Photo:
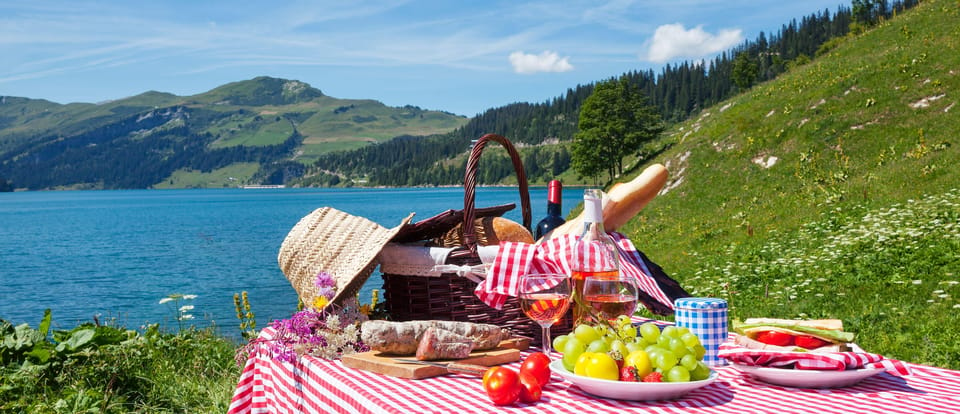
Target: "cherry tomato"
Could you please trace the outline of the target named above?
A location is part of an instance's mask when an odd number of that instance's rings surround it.
[[[508,405],[514,403],[519,397],[522,387],[518,373],[508,368],[500,366],[496,366],[488,369],[484,374],[483,379],[483,386],[488,396],[495,405]]]
[[[526,403],[532,403],[540,400],[542,392],[542,388],[539,380],[529,373],[521,371],[519,375],[521,386],[519,397],[519,401]]]
[[[775,331],[765,331],[759,333],[756,339],[758,341],[766,344],[780,346],[787,346],[792,345],[794,340],[792,335],[786,333]]]
[[[829,344],[829,342],[810,336],[803,335],[805,336],[796,336],[795,341],[797,346],[802,347],[806,349],[815,349]]]
[[[538,352],[529,355],[524,360],[520,368],[520,373],[521,377],[525,373],[531,374],[537,381],[541,387],[546,385],[550,381],[551,371],[549,365],[551,361],[548,356],[543,353]]]

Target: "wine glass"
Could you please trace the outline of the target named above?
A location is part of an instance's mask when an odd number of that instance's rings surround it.
[[[542,329],[542,350],[549,357],[551,349],[550,327],[564,316],[570,304],[571,285],[569,276],[561,273],[537,273],[522,276],[520,282],[520,306],[525,314],[540,325]]]
[[[637,285],[629,278],[621,274],[609,276],[594,276],[585,278],[583,297],[586,304],[597,317],[611,321],[617,319],[621,315],[632,316],[637,307],[638,299]]]

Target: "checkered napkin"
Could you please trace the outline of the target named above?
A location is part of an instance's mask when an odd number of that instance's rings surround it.
[[[728,341],[720,345],[719,357],[724,358],[734,364],[769,367],[787,367],[791,366],[795,369],[806,370],[847,370],[867,368],[882,368],[890,374],[900,376],[910,374],[910,370],[902,361],[887,359],[880,355],[860,352],[832,352],[826,353],[804,352],[790,352],[767,350],[751,349],[743,347],[733,342]]]
[[[482,301],[493,308],[500,309],[508,297],[515,297],[519,295],[519,278],[526,273],[544,273],[553,272],[570,274],[572,246],[576,243],[578,236],[572,235],[564,235],[552,238],[539,245],[514,242],[501,242],[499,253],[487,273],[485,280],[477,286],[475,293]],[[636,280],[641,301],[648,308],[652,306],[660,310],[673,310],[673,299],[661,289],[641,254],[627,237],[619,233],[609,233],[617,245],[620,257],[620,273]]]

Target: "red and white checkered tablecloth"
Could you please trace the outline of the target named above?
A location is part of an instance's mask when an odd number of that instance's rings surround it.
[[[541,401],[531,404],[518,403],[504,407],[493,405],[485,394],[479,378],[459,375],[449,375],[419,380],[402,379],[345,367],[340,361],[303,357],[295,363],[275,361],[264,353],[248,358],[228,413],[447,413],[504,412],[544,413],[645,412],[675,413],[688,412],[727,413],[905,413],[960,413],[960,372],[910,363],[911,376],[894,376],[884,372],[870,377],[851,387],[832,389],[806,389],[776,386],[755,380],[731,366],[714,368],[720,374],[716,382],[676,400],[648,402],[612,400],[593,396],[554,375],[554,381],[544,388]],[[261,333],[261,338],[269,338],[273,331],[268,328]],[[507,365],[519,370],[519,362]]]

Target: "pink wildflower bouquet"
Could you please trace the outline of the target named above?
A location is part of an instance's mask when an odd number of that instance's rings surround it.
[[[347,300],[342,307],[330,302],[337,292],[334,278],[326,272],[321,272],[317,275],[316,284],[319,293],[312,306],[294,313],[289,319],[275,320],[269,325],[276,331],[270,340],[258,337],[251,340],[237,352],[237,363],[242,364],[251,354],[265,352],[275,359],[288,362],[295,362],[300,355],[308,355],[328,359],[339,359],[341,355],[370,350],[360,339],[360,324],[368,318],[360,309],[369,309],[369,306],[360,307],[358,299]]]

